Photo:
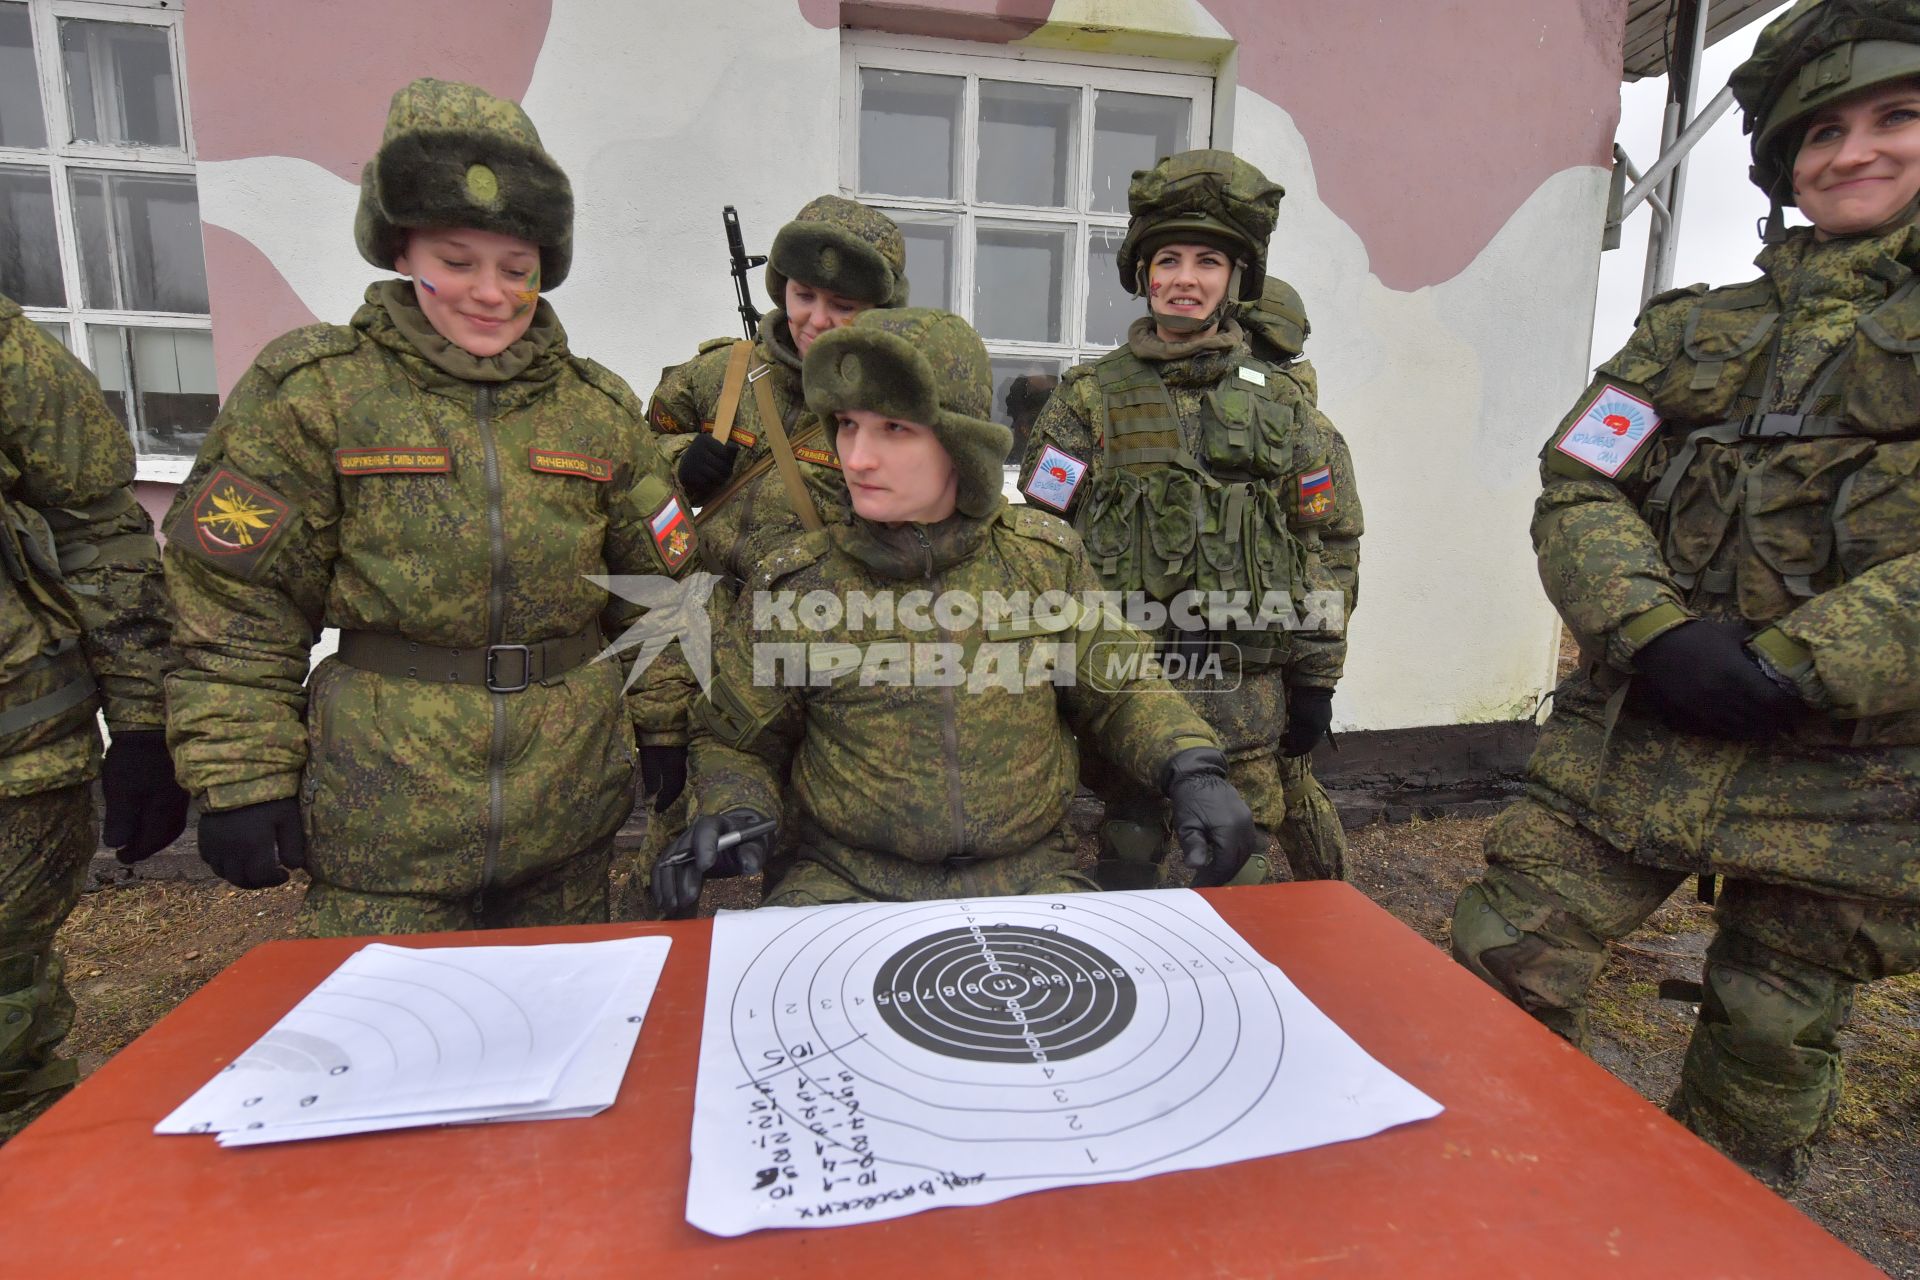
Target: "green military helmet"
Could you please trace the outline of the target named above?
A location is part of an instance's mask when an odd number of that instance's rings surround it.
[[[1752,135],[1752,180],[1779,205],[1794,204],[1790,171],[1800,140],[1794,127],[1824,106],[1868,88],[1909,77],[1920,77],[1920,0],[1801,0],[1762,31],[1751,56],[1734,71],[1729,84],[1743,112],[1745,131]]]
[[[1128,192],[1130,222],[1116,258],[1122,287],[1135,296],[1146,294],[1144,265],[1161,245],[1174,242],[1204,243],[1221,249],[1245,265],[1239,277],[1238,300],[1249,302],[1259,298],[1267,251],[1284,189],[1240,157],[1224,150],[1200,149],[1164,158],[1152,169],[1135,171]]]
[[[823,195],[808,202],[777,234],[768,258],[766,285],[773,307],[785,308],[785,284],[791,279],[878,307],[904,307],[908,297],[905,240],[897,225],[889,217],[859,202],[836,195]]]
[[[864,311],[851,324],[834,329],[813,341],[803,364],[803,381],[808,408],[829,424],[840,411],[863,410],[930,427],[953,460],[958,474],[957,506],[962,513],[977,518],[989,515],[1001,498],[1002,466],[1013,441],[1010,429],[990,420],[992,387],[990,362],[981,338],[964,319],[949,312],[921,307]]]
[[[1277,277],[1267,276],[1258,300],[1238,304],[1232,312],[1241,325],[1277,352],[1284,361],[1300,357],[1311,328],[1301,296],[1294,287]]]
[[[540,246],[542,291],[555,288],[565,279],[571,260],[573,202],[569,179],[544,148],[531,120],[517,103],[495,97],[472,85],[421,78],[394,94],[379,150],[364,168],[354,236],[365,260],[387,271],[405,249],[408,229],[433,227],[472,228],[513,236]]]

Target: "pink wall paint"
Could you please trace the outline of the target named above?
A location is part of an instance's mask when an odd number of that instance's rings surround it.
[[[391,94],[415,77],[428,76],[477,84],[494,94],[518,100],[526,91],[550,20],[550,0],[458,0],[458,4],[356,0],[304,3],[293,0],[197,0],[186,9],[185,27],[195,140],[202,161],[282,154],[306,158],[357,184],[361,167],[378,146]]]
[[[173,484],[138,480],[133,487],[136,499],[149,515],[158,534],[164,517],[170,505],[177,487]],[[165,535],[160,535],[163,544]]]
[[[267,342],[293,329],[316,322],[318,318],[304,305],[262,252],[246,239],[224,228],[209,224],[202,226],[209,285],[214,288],[214,356],[219,392],[223,400]],[[337,324],[347,317],[327,317]]]
[[[1309,144],[1320,198],[1361,236],[1375,274],[1392,289],[1409,290],[1447,280],[1468,266],[1521,204],[1552,174],[1575,165],[1608,166],[1617,119],[1626,0],[1452,0],[1413,4],[1400,0],[1201,0],[1240,45],[1238,81],[1287,110]]]

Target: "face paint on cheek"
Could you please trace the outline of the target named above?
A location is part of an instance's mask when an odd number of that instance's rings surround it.
[[[513,314],[516,319],[537,304],[540,288],[540,274],[537,269],[528,277],[527,288],[513,291],[516,304]]]
[[[1157,298],[1163,290],[1163,282],[1153,281],[1149,285],[1149,296]]]
[[[439,291],[435,285],[423,276],[416,276],[415,281],[416,285],[425,290],[428,294],[437,296]]]

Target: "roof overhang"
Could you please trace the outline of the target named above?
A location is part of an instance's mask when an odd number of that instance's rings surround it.
[[[1674,0],[1628,0],[1623,56],[1622,80],[1632,82],[1646,76],[1659,76],[1666,74],[1668,51],[1681,38],[1668,29],[1676,5]],[[1783,0],[1710,0],[1706,42],[1709,46],[1770,13],[1782,5]]]

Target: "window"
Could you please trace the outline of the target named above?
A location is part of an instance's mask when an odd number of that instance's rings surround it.
[[[143,479],[182,479],[218,408],[206,279],[180,45],[181,0],[120,0],[110,3],[69,0],[0,0],[0,292],[20,303],[35,322],[74,351],[96,373],[109,404],[134,436]]]
[[[1126,192],[1132,173],[1173,152],[1208,145],[1213,82],[1207,75],[1157,70],[1141,59],[1091,66],[1039,57],[957,52],[887,43],[850,43],[844,47],[843,186],[896,219],[906,238],[912,303],[947,308],[967,317],[981,333],[993,362],[995,419],[1015,428],[1014,463],[1024,449],[1025,431],[1064,369],[1115,348],[1145,306],[1121,289],[1115,260],[1127,221]]]

